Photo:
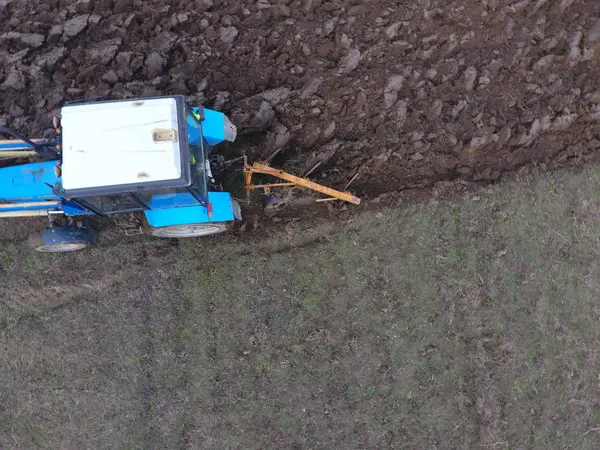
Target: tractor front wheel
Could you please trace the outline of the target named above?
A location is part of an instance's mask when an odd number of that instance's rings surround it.
[[[89,228],[67,227],[52,227],[44,230],[40,235],[32,236],[29,240],[29,244],[36,250],[40,252],[48,253],[69,252],[83,249],[98,242],[98,232]]]
[[[151,232],[154,236],[165,238],[176,238],[199,237],[213,235],[226,231],[228,227],[226,222],[217,222],[213,223],[194,224],[170,226],[152,229]]]

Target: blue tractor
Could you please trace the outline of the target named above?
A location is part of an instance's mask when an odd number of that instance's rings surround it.
[[[0,128],[0,132],[11,134],[16,139],[0,142],[0,157],[12,158],[13,164],[0,168],[0,217],[49,216],[50,226],[32,241],[39,252],[62,252],[82,249],[97,241],[98,233],[72,217],[92,215],[109,216],[125,213],[144,213],[152,235],[168,238],[175,238],[212,235],[226,230],[235,219],[241,219],[240,206],[229,193],[210,190],[212,176],[209,161],[212,147],[224,141],[235,141],[237,129],[221,112],[187,105],[183,96],[164,97],[67,104],[61,108],[61,119],[54,119],[55,138],[50,140],[30,140],[7,128]],[[25,156],[35,156],[35,162],[17,163]]]

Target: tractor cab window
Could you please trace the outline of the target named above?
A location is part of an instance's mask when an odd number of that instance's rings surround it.
[[[190,151],[191,155],[190,159],[191,169],[191,179],[193,187],[197,190],[202,198],[206,200],[208,197],[208,181],[206,157],[203,146],[190,145]]]
[[[103,214],[109,214],[125,212],[129,212],[143,210],[143,207],[138,203],[134,197],[129,194],[116,194],[112,195],[90,196],[75,200],[80,201],[83,205],[91,208],[92,210],[97,211]]]
[[[188,142],[190,146],[197,146],[201,145],[202,137],[201,123],[198,115],[189,108],[186,111],[186,120],[187,128]]]
[[[202,126],[198,116],[193,111],[188,109],[186,116],[188,132],[188,143],[190,156],[192,184],[199,192],[200,196],[206,200],[208,197],[208,180],[206,163],[207,159],[207,151],[202,133]]]

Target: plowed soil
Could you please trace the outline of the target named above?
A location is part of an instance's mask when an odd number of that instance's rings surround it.
[[[0,123],[37,135],[45,130],[63,102],[88,97],[122,98],[163,94],[185,94],[192,103],[226,111],[241,130],[240,140],[226,155],[243,151],[256,158],[266,158],[278,148],[283,148],[275,162],[282,167],[302,173],[320,162],[314,176],[333,186],[342,187],[357,174],[352,188],[364,195],[427,186],[444,179],[493,180],[521,166],[535,164],[550,168],[570,162],[595,159],[599,149],[600,93],[597,73],[600,56],[600,3],[592,0],[469,0],[371,1],[271,0],[247,1],[82,0],[75,2],[52,0],[0,0]]]

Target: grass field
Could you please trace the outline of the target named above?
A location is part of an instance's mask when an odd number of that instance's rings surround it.
[[[0,448],[239,449],[403,448],[598,449],[600,440],[600,168],[579,173],[564,173],[508,182],[458,199],[361,213],[346,221],[324,222],[310,229],[286,228],[264,237],[228,237],[172,243],[147,239],[127,243],[109,236],[98,249],[73,255],[51,256],[33,254],[19,241],[24,225],[0,243]]]

